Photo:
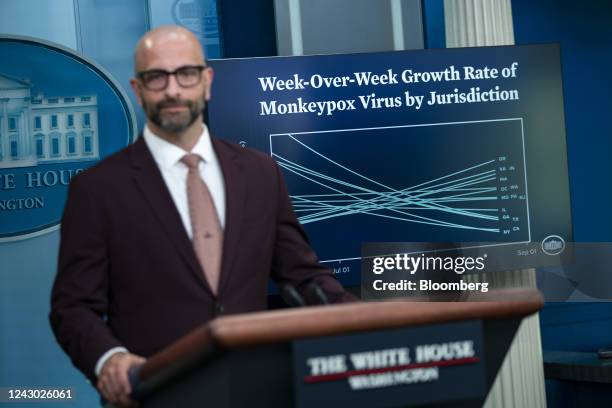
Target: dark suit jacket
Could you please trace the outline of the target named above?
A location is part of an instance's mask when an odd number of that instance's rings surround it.
[[[58,341],[77,367],[91,380],[95,380],[94,367],[101,355],[112,347],[123,346],[135,354],[149,356],[219,314],[230,314],[264,310],[267,304],[267,284],[270,277],[281,283],[291,283],[301,291],[314,279],[334,302],[351,300],[329,270],[321,266],[294,214],[283,178],[276,163],[267,155],[213,138],[213,144],[224,175],[226,194],[226,213],[222,265],[218,294],[214,296],[205,279],[189,238],[159,170],[144,140],[140,140],[75,177],[71,183],[62,221],[58,271],[52,293],[51,325]]]

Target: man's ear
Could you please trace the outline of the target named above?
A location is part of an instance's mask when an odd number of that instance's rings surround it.
[[[205,84],[204,96],[206,101],[209,101],[211,97],[211,87],[213,80],[214,75],[214,71],[212,67],[208,66],[203,72]]]
[[[130,80],[130,84],[134,93],[135,96],[140,106],[142,106],[142,100],[140,84],[136,78],[131,78]]]

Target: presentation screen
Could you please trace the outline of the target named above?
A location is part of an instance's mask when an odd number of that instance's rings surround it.
[[[362,244],[388,242],[446,242],[458,248],[463,242],[495,248],[518,262],[507,267],[537,266],[542,260],[542,249],[557,250],[572,238],[559,45],[489,47],[333,55],[213,60],[214,80],[209,111],[211,134],[271,154],[283,171],[295,211],[321,261],[334,270],[340,280],[349,285],[358,283]]]

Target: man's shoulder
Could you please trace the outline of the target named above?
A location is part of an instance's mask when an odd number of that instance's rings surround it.
[[[256,149],[240,145],[224,139],[219,138],[215,138],[215,146],[218,154],[223,154],[237,157],[242,162],[253,165],[275,167],[275,162],[271,156]]]

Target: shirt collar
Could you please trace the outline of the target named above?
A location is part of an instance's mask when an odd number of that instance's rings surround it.
[[[203,129],[196,144],[190,152],[188,152],[176,145],[169,142],[154,134],[146,124],[143,131],[144,139],[152,154],[154,159],[160,167],[167,169],[173,167],[186,154],[190,153],[197,154],[203,158],[204,162],[211,163],[214,159],[214,152],[210,136],[206,125],[202,123]]]

